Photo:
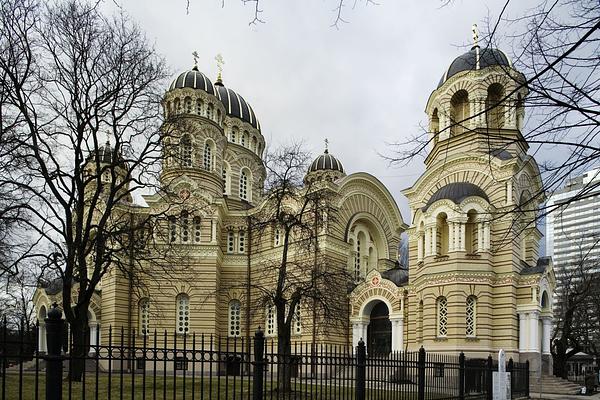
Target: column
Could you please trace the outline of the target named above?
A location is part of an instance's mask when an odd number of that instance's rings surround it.
[[[542,334],[542,354],[549,354],[551,353],[550,348],[551,332],[552,322],[551,317],[543,317],[542,320],[543,327]]]
[[[455,234],[455,222],[451,221],[448,221],[449,227],[448,249],[449,252],[453,251],[456,249],[455,242],[456,235]]]
[[[520,313],[519,316],[519,352],[526,352],[528,349],[527,337],[526,333],[527,325],[527,319],[528,315],[524,313]]]
[[[216,244],[217,242],[217,222],[215,218],[214,218],[212,219],[211,220],[211,244]]]
[[[46,339],[46,329],[45,322],[41,321],[39,322],[38,331],[38,351],[41,353],[45,353],[47,352]]]
[[[363,321],[362,319],[358,318],[358,319],[354,321],[352,326],[353,328],[353,347],[354,351],[361,338],[365,343],[366,345],[367,341],[367,336],[366,338],[367,327],[368,323]]]
[[[484,230],[483,229],[483,224],[482,222],[478,222],[477,227],[478,231],[477,238],[477,250],[478,252],[482,252],[484,248],[483,235]]]
[[[90,340],[90,344],[89,353],[91,354],[95,354],[96,350],[97,340],[97,327],[96,323],[91,323],[90,325],[89,323]]]
[[[432,255],[436,256],[438,253],[437,249],[438,247],[437,227],[438,226],[434,226],[430,229],[432,229],[432,251],[431,249]]]
[[[460,252],[461,251],[466,251],[465,244],[465,229],[466,225],[463,223],[458,223],[459,232],[459,236],[458,240],[459,244],[458,244]]]
[[[417,259],[419,262],[423,260],[423,250],[424,252],[423,245],[423,237],[424,233],[422,232],[421,232],[417,234]]]
[[[439,140],[444,140],[448,139],[449,135],[449,120],[447,110],[441,109],[438,110],[439,122]]]
[[[484,222],[484,236],[483,234],[484,242],[484,249],[485,251],[489,251],[490,249],[490,223],[488,222]]]
[[[397,317],[389,317],[392,325],[392,352],[402,351],[403,345],[403,316]]]
[[[513,197],[513,189],[512,180],[511,182],[510,180],[506,182],[506,204],[509,205],[513,203],[512,199]]]
[[[431,255],[431,228],[427,227],[425,229],[425,256],[427,256]]]
[[[533,312],[529,314],[529,326],[530,324],[529,338],[530,342],[529,349],[532,352],[540,352],[539,345],[540,342],[539,337],[539,331],[538,327],[539,321],[539,316],[538,312]]]

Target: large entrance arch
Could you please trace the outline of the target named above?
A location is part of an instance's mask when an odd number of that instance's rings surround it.
[[[389,354],[392,350],[392,324],[389,318],[389,311],[387,305],[382,301],[373,302],[373,305],[369,317],[369,324],[367,328],[367,352],[372,355],[376,355]]]

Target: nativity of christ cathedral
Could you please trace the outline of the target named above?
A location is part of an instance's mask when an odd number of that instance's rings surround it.
[[[350,290],[340,284],[340,295],[346,303],[347,315],[342,329],[326,330],[327,321],[300,303],[292,328],[292,341],[356,345],[362,337],[369,352],[417,351],[422,345],[427,351],[454,354],[463,351],[470,357],[486,357],[502,349],[516,361],[530,360],[533,369],[549,367],[553,292],[555,285],[551,259],[538,256],[541,234],[533,221],[540,199],[533,195],[541,190],[540,171],[522,136],[527,88],[521,84],[525,79],[502,50],[476,45],[450,62],[424,105],[429,125],[430,142],[423,175],[401,193],[409,200],[411,215],[402,216],[392,194],[373,174],[355,171],[326,148],[306,169],[305,183],[324,183],[334,194],[335,219],[319,232],[319,251],[329,265],[345,268],[353,278]],[[248,313],[248,291],[239,288],[242,281],[250,287],[264,258],[282,250],[282,236],[276,225],[260,234],[260,246],[250,246],[247,218],[263,206],[266,174],[263,158],[266,146],[258,116],[246,100],[219,77],[213,81],[196,67],[178,74],[164,92],[163,105],[166,123],[174,116],[186,121],[186,129],[169,138],[179,150],[179,158],[163,156],[161,178],[189,201],[170,207],[167,236],[172,245],[186,250],[186,277],[155,278],[141,291],[132,291],[127,278],[116,270],[105,274],[92,299],[89,314],[92,341],[106,341],[107,327],[130,330],[140,337],[155,329],[185,335],[194,332],[233,338],[251,335],[261,326],[267,337],[277,338],[275,309],[268,304],[254,313]],[[37,290],[34,301],[42,334],[45,316],[54,300],[61,304],[61,285],[51,284]],[[404,231],[408,238],[408,265],[399,264],[399,244]],[[141,210],[164,207],[165,197],[148,195]],[[105,162],[113,156],[109,143],[93,156]],[[41,334],[39,348],[43,351],[46,345]]]

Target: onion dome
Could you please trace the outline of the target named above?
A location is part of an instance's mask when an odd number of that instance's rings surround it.
[[[434,203],[439,200],[446,199],[450,200],[456,204],[459,204],[468,197],[475,196],[483,198],[489,203],[489,199],[485,192],[478,186],[474,184],[466,182],[457,182],[446,185],[439,189],[431,196],[423,210],[425,211]]]
[[[449,78],[463,71],[480,70],[492,66],[497,66],[512,67],[512,63],[506,54],[502,50],[491,48],[484,48],[482,49],[476,45],[469,51],[454,59],[442,77],[438,85],[438,88],[442,86]]]
[[[208,77],[198,70],[197,66],[194,66],[191,71],[186,71],[180,74],[170,85],[169,90],[180,88],[186,88],[199,89],[204,91],[210,94],[215,95],[215,91],[214,86]]]
[[[98,147],[97,151],[91,151],[88,160],[97,160],[101,163],[112,164],[113,162],[114,149],[109,143],[108,139],[105,145]],[[118,155],[119,161],[123,161],[122,157]]]
[[[260,125],[251,106],[244,100],[244,98],[231,89],[225,87],[222,82],[221,78],[219,76],[214,86],[217,98],[221,101],[225,108],[227,116],[238,118],[250,124],[251,126],[260,131]]]
[[[328,149],[325,149],[324,153],[315,159],[311,164],[308,172],[312,172],[316,171],[325,170],[340,171],[338,172],[344,173],[343,167],[340,161],[330,154],[329,155]]]

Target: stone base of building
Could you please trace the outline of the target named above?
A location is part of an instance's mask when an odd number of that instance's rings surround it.
[[[525,363],[523,362],[529,361],[530,365],[530,376],[533,378],[539,378],[542,376],[552,376],[553,363],[551,354],[541,354],[537,352],[521,352],[520,355],[520,362]]]

